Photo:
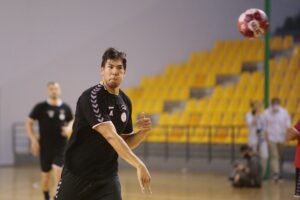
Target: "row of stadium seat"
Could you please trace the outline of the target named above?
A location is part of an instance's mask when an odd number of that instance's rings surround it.
[[[233,142],[238,144],[242,144],[247,142],[247,129],[243,128],[231,129],[220,127],[216,129],[212,129],[204,127],[197,127],[186,129],[179,127],[174,127],[170,129],[160,126],[154,128],[151,133],[147,139],[147,141],[152,142],[162,142],[183,143],[187,142],[194,143],[206,143],[210,142],[216,144],[229,144]]]

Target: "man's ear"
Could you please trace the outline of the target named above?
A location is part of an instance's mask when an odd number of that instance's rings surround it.
[[[104,74],[104,67],[100,66],[100,75],[103,76]]]

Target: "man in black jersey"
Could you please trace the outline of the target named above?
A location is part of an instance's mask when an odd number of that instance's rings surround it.
[[[41,178],[41,182],[43,193],[44,191],[45,200],[50,200],[50,195],[49,193],[50,189],[50,181],[52,168],[54,173],[54,184],[55,190],[60,179],[63,163],[63,152],[64,152],[67,139],[66,131],[63,131],[63,127],[68,125],[68,123],[72,121],[73,117],[72,112],[69,106],[60,99],[61,92],[60,85],[56,82],[49,82],[47,87],[48,91],[48,100],[37,104],[33,109],[30,114],[26,122],[26,128],[28,137],[30,138],[32,155],[36,156],[40,155],[40,162],[42,174]],[[39,138],[34,130],[33,126],[35,121],[38,121],[39,129]]]
[[[150,184],[150,175],[145,165],[131,150],[139,145],[145,138],[151,129],[151,120],[143,115],[137,119],[137,125],[138,131],[133,133],[132,121],[131,117],[132,109],[131,101],[119,87],[124,78],[126,67],[126,57],[124,53],[112,48],[108,48],[102,56],[102,62],[100,70],[102,81],[98,84],[84,91],[78,99],[72,135],[66,149],[65,162],[61,180],[58,186],[56,200],[121,200],[121,188],[118,176],[118,155],[137,169],[137,177],[143,192],[146,190],[151,193]]]

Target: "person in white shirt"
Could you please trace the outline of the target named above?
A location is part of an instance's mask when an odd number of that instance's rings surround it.
[[[263,116],[264,120],[267,139],[269,146],[270,155],[271,161],[271,168],[273,173],[273,177],[276,182],[279,180],[283,158],[283,153],[285,140],[287,131],[291,126],[291,120],[289,114],[287,110],[280,106],[280,99],[278,98],[273,98],[271,101],[271,106],[265,111]]]
[[[269,156],[268,149],[268,145],[266,139],[264,128],[263,115],[262,117],[261,103],[258,101],[252,101],[250,104],[251,109],[252,110],[247,113],[245,117],[246,123],[248,126],[249,131],[248,138],[248,144],[252,149],[255,153],[256,151],[260,157],[261,161],[262,171],[262,175],[266,174],[265,173],[267,162]]]

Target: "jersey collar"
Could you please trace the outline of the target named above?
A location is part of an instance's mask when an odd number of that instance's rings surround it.
[[[46,101],[49,105],[54,106],[58,106],[58,107],[62,105],[63,103],[64,102],[60,99],[58,100],[58,104],[57,105],[53,105],[51,104],[49,99],[46,100]]]

